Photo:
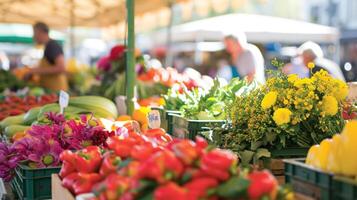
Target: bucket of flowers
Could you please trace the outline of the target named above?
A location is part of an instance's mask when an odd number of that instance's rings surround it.
[[[348,87],[344,82],[333,78],[325,71],[322,70],[314,74],[309,78],[300,78],[296,75],[285,75],[279,72],[273,77],[267,80],[266,84],[248,94],[238,97],[230,106],[230,110],[229,115],[232,122],[231,127],[222,133],[222,146],[232,150],[239,154],[245,164],[252,163],[256,163],[263,158],[268,157],[302,157],[306,156],[307,150],[311,145],[316,144],[336,133],[341,132],[345,122],[342,116],[344,102],[348,93]]]

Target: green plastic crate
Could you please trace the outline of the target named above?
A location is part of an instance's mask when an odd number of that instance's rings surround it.
[[[285,179],[286,183],[291,184],[293,188],[294,192],[300,193],[318,200],[332,200],[337,198],[333,198],[333,194],[332,190],[333,186],[333,174],[327,173],[311,167],[305,164],[305,158],[301,159],[288,159],[284,160],[285,168]]]
[[[170,110],[165,110],[164,108],[158,107],[153,107],[150,109],[154,110],[158,110],[160,114],[161,128],[162,128],[168,132],[170,134],[172,134],[172,116],[169,114],[173,114],[180,115],[181,112],[180,111]]]
[[[272,158],[299,158],[306,157],[308,152],[309,148],[298,147],[294,148],[288,147],[290,148],[278,149],[280,150],[274,149],[276,150],[272,149],[269,150],[271,154]]]
[[[211,128],[217,127],[221,127],[227,122],[224,120],[191,120],[187,119],[182,116],[175,114],[170,114],[168,115],[172,117],[172,135],[175,137],[180,138],[193,139],[198,135],[203,132],[206,132],[211,130]]]
[[[333,199],[348,200],[356,200],[357,198],[357,180],[345,177],[341,177],[337,176],[335,178],[334,176],[332,190]]]
[[[59,172],[61,168],[59,167],[51,167],[47,168],[35,169],[30,168],[26,165],[20,164],[15,170],[15,175],[11,183],[12,189],[19,199],[26,200],[34,200],[51,199],[51,175]]]

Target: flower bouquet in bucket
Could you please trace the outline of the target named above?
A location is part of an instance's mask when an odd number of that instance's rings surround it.
[[[348,87],[344,82],[333,78],[325,71],[320,70],[310,78],[300,78],[296,75],[286,75],[279,73],[274,77],[267,80],[266,84],[244,96],[237,97],[234,103],[229,106],[230,110],[231,127],[222,134],[222,146],[233,150],[239,153],[244,161],[250,162],[253,159],[258,159],[261,157],[270,157],[270,150],[293,148],[307,148],[322,141],[324,139],[330,137],[334,134],[341,132],[344,125],[344,121],[342,117],[343,104],[348,93]]]

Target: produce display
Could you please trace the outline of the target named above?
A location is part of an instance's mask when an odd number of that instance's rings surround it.
[[[183,116],[189,119],[208,120],[226,119],[225,107],[233,102],[237,95],[244,95],[257,86],[254,82],[250,84],[246,80],[234,79],[229,82],[231,83],[224,83],[219,79],[215,79],[212,86],[207,90],[200,88],[196,88],[190,91],[184,88],[182,91],[181,88],[171,88],[165,96],[164,94],[165,104],[164,108],[168,110],[177,110],[181,111]]]
[[[10,71],[0,70],[0,93],[2,92],[6,89],[15,90],[20,89],[26,86],[26,85],[23,81],[19,80],[16,76],[11,73]]]
[[[342,175],[357,178],[357,162],[356,157],[357,149],[356,145],[357,141],[357,121],[356,120],[347,122],[341,134],[336,134],[331,138],[324,139],[320,144],[314,145],[310,148],[306,160],[306,164],[310,165],[316,168],[339,175]]]
[[[96,195],[95,199],[105,200],[118,199],[153,199],[158,200],[175,199],[179,200],[188,199],[196,200],[201,199],[284,199],[288,194],[279,188],[277,181],[268,171],[249,171],[237,169],[238,157],[229,151],[210,147],[206,141],[198,137],[195,142],[188,140],[174,140],[161,129],[153,129],[141,134],[130,132],[109,138],[106,143],[106,148],[101,148],[94,146],[87,147],[77,152],[65,151],[59,156],[63,162],[60,174],[63,186],[67,188],[75,195],[92,192]]]
[[[0,157],[2,161],[0,165],[0,177],[7,181],[11,180],[13,175],[13,171],[19,162],[26,162],[29,167],[34,168],[41,168],[51,166],[58,166],[60,163],[59,156],[61,152],[67,149],[72,150],[78,150],[91,145],[102,146],[107,138],[108,137],[120,133],[123,129],[118,128],[113,131],[109,131],[100,126],[100,122],[91,115],[81,115],[79,120],[66,120],[63,115],[50,112],[45,114],[46,124],[40,125],[33,125],[29,127],[25,131],[17,132],[22,135],[13,137],[12,143],[8,143],[4,142],[0,143]]]
[[[10,183],[13,190],[27,190],[21,185],[22,169],[44,172],[48,175],[36,187],[46,187],[50,178],[50,174],[59,172],[56,180],[59,188],[75,198],[82,194],[90,194],[90,200],[167,200],[200,200],[243,199],[258,200],[294,199],[291,189],[278,184],[276,171],[282,171],[294,178],[293,168],[272,169],[272,156],[279,164],[284,162],[279,157],[275,157],[273,152],[293,149],[308,152],[304,166],[315,172],[326,173],[331,177],[335,175],[357,181],[357,150],[354,146],[357,142],[357,101],[346,100],[349,91],[347,84],[330,76],[327,72],[322,70],[315,73],[309,78],[300,78],[296,75],[285,75],[278,71],[272,72],[270,77],[264,85],[259,85],[255,82],[236,78],[228,82],[219,78],[213,79],[189,68],[180,74],[176,69],[151,67],[148,58],[136,53],[136,91],[135,108],[132,114],[118,116],[118,110],[123,111],[113,101],[120,95],[125,95],[125,84],[126,46],[118,45],[112,48],[110,54],[99,60],[97,68],[78,68],[74,62],[70,63],[72,87],[75,94],[89,94],[85,96],[73,96],[68,101],[68,105],[62,112],[56,94],[46,94],[46,90],[36,87],[27,87],[9,72],[0,71],[0,134],[0,179]],[[22,79],[28,69],[16,70],[16,76]],[[166,126],[168,130],[161,129],[159,121]],[[47,196],[51,195],[51,188],[46,188]],[[260,170],[260,168],[268,168],[272,171]],[[77,83],[84,83],[78,88]]]
[[[357,101],[348,101],[350,102],[345,102],[345,104],[343,105],[342,118],[346,120],[357,119]]]
[[[53,103],[57,101],[58,99],[57,95],[55,94],[49,94],[47,95],[43,95],[38,97],[34,96],[27,96],[23,97],[13,96],[6,96],[4,100],[0,101],[0,120],[2,120],[7,117],[9,116],[13,116],[25,113],[31,109],[37,107],[42,106],[49,103]]]
[[[20,115],[13,116],[3,119],[0,123],[0,127],[5,137],[11,141],[13,137],[16,137],[22,134],[25,130],[29,129],[29,126],[33,124],[47,124],[48,120],[45,114],[49,112],[57,113],[60,112],[60,108],[59,104],[50,102],[57,101],[57,96],[53,95],[52,98],[56,98],[56,100],[47,99],[47,96],[43,96],[41,102],[45,102],[50,103],[45,105],[41,107],[36,102],[36,107],[35,107]],[[103,118],[116,119],[118,114],[115,104],[111,101],[105,98],[97,96],[81,96],[79,97],[72,97],[69,101],[69,105],[64,111],[64,117],[67,119],[80,119],[80,114],[93,114],[94,117],[99,118]]]
[[[176,84],[185,86],[190,89],[202,85],[201,74],[195,70],[191,69],[186,72],[188,73],[180,73],[175,69],[170,67],[164,68],[154,68],[149,65],[149,58],[143,57],[137,50],[136,55],[136,71],[137,75],[136,84],[137,98],[144,99],[154,96],[159,96],[166,93],[169,88]],[[94,85],[88,94],[93,94],[103,96],[113,100],[120,95],[125,95],[125,79],[126,47],[122,45],[116,45],[110,51],[109,55],[102,57],[97,64],[97,71],[96,76],[98,80],[98,86]]]
[[[301,79],[294,75],[287,76],[280,73],[275,77],[268,79],[265,85],[249,93],[248,95],[238,96],[234,102],[228,106],[230,111],[229,115],[232,122],[231,126],[227,131],[222,133],[222,146],[239,153],[246,161],[250,161],[254,157],[255,153],[264,152],[264,156],[270,156],[266,149],[280,149],[292,147],[309,147],[322,141],[322,140],[342,131],[344,124],[342,116],[343,105],[348,92],[348,87],[344,82],[333,78],[325,71],[321,70],[313,75],[311,78],[305,78]]]

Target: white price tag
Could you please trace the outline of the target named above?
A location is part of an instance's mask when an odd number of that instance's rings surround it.
[[[65,109],[68,105],[69,101],[69,94],[61,90],[59,96],[60,114],[61,113],[62,115],[64,111],[64,107]]]
[[[160,128],[161,122],[160,118],[160,114],[158,110],[153,110],[148,113],[148,124],[149,128],[153,129],[156,128]]]
[[[116,104],[119,116],[121,115],[125,115],[127,113],[126,102],[126,97],[124,96],[117,96],[115,99]]]

